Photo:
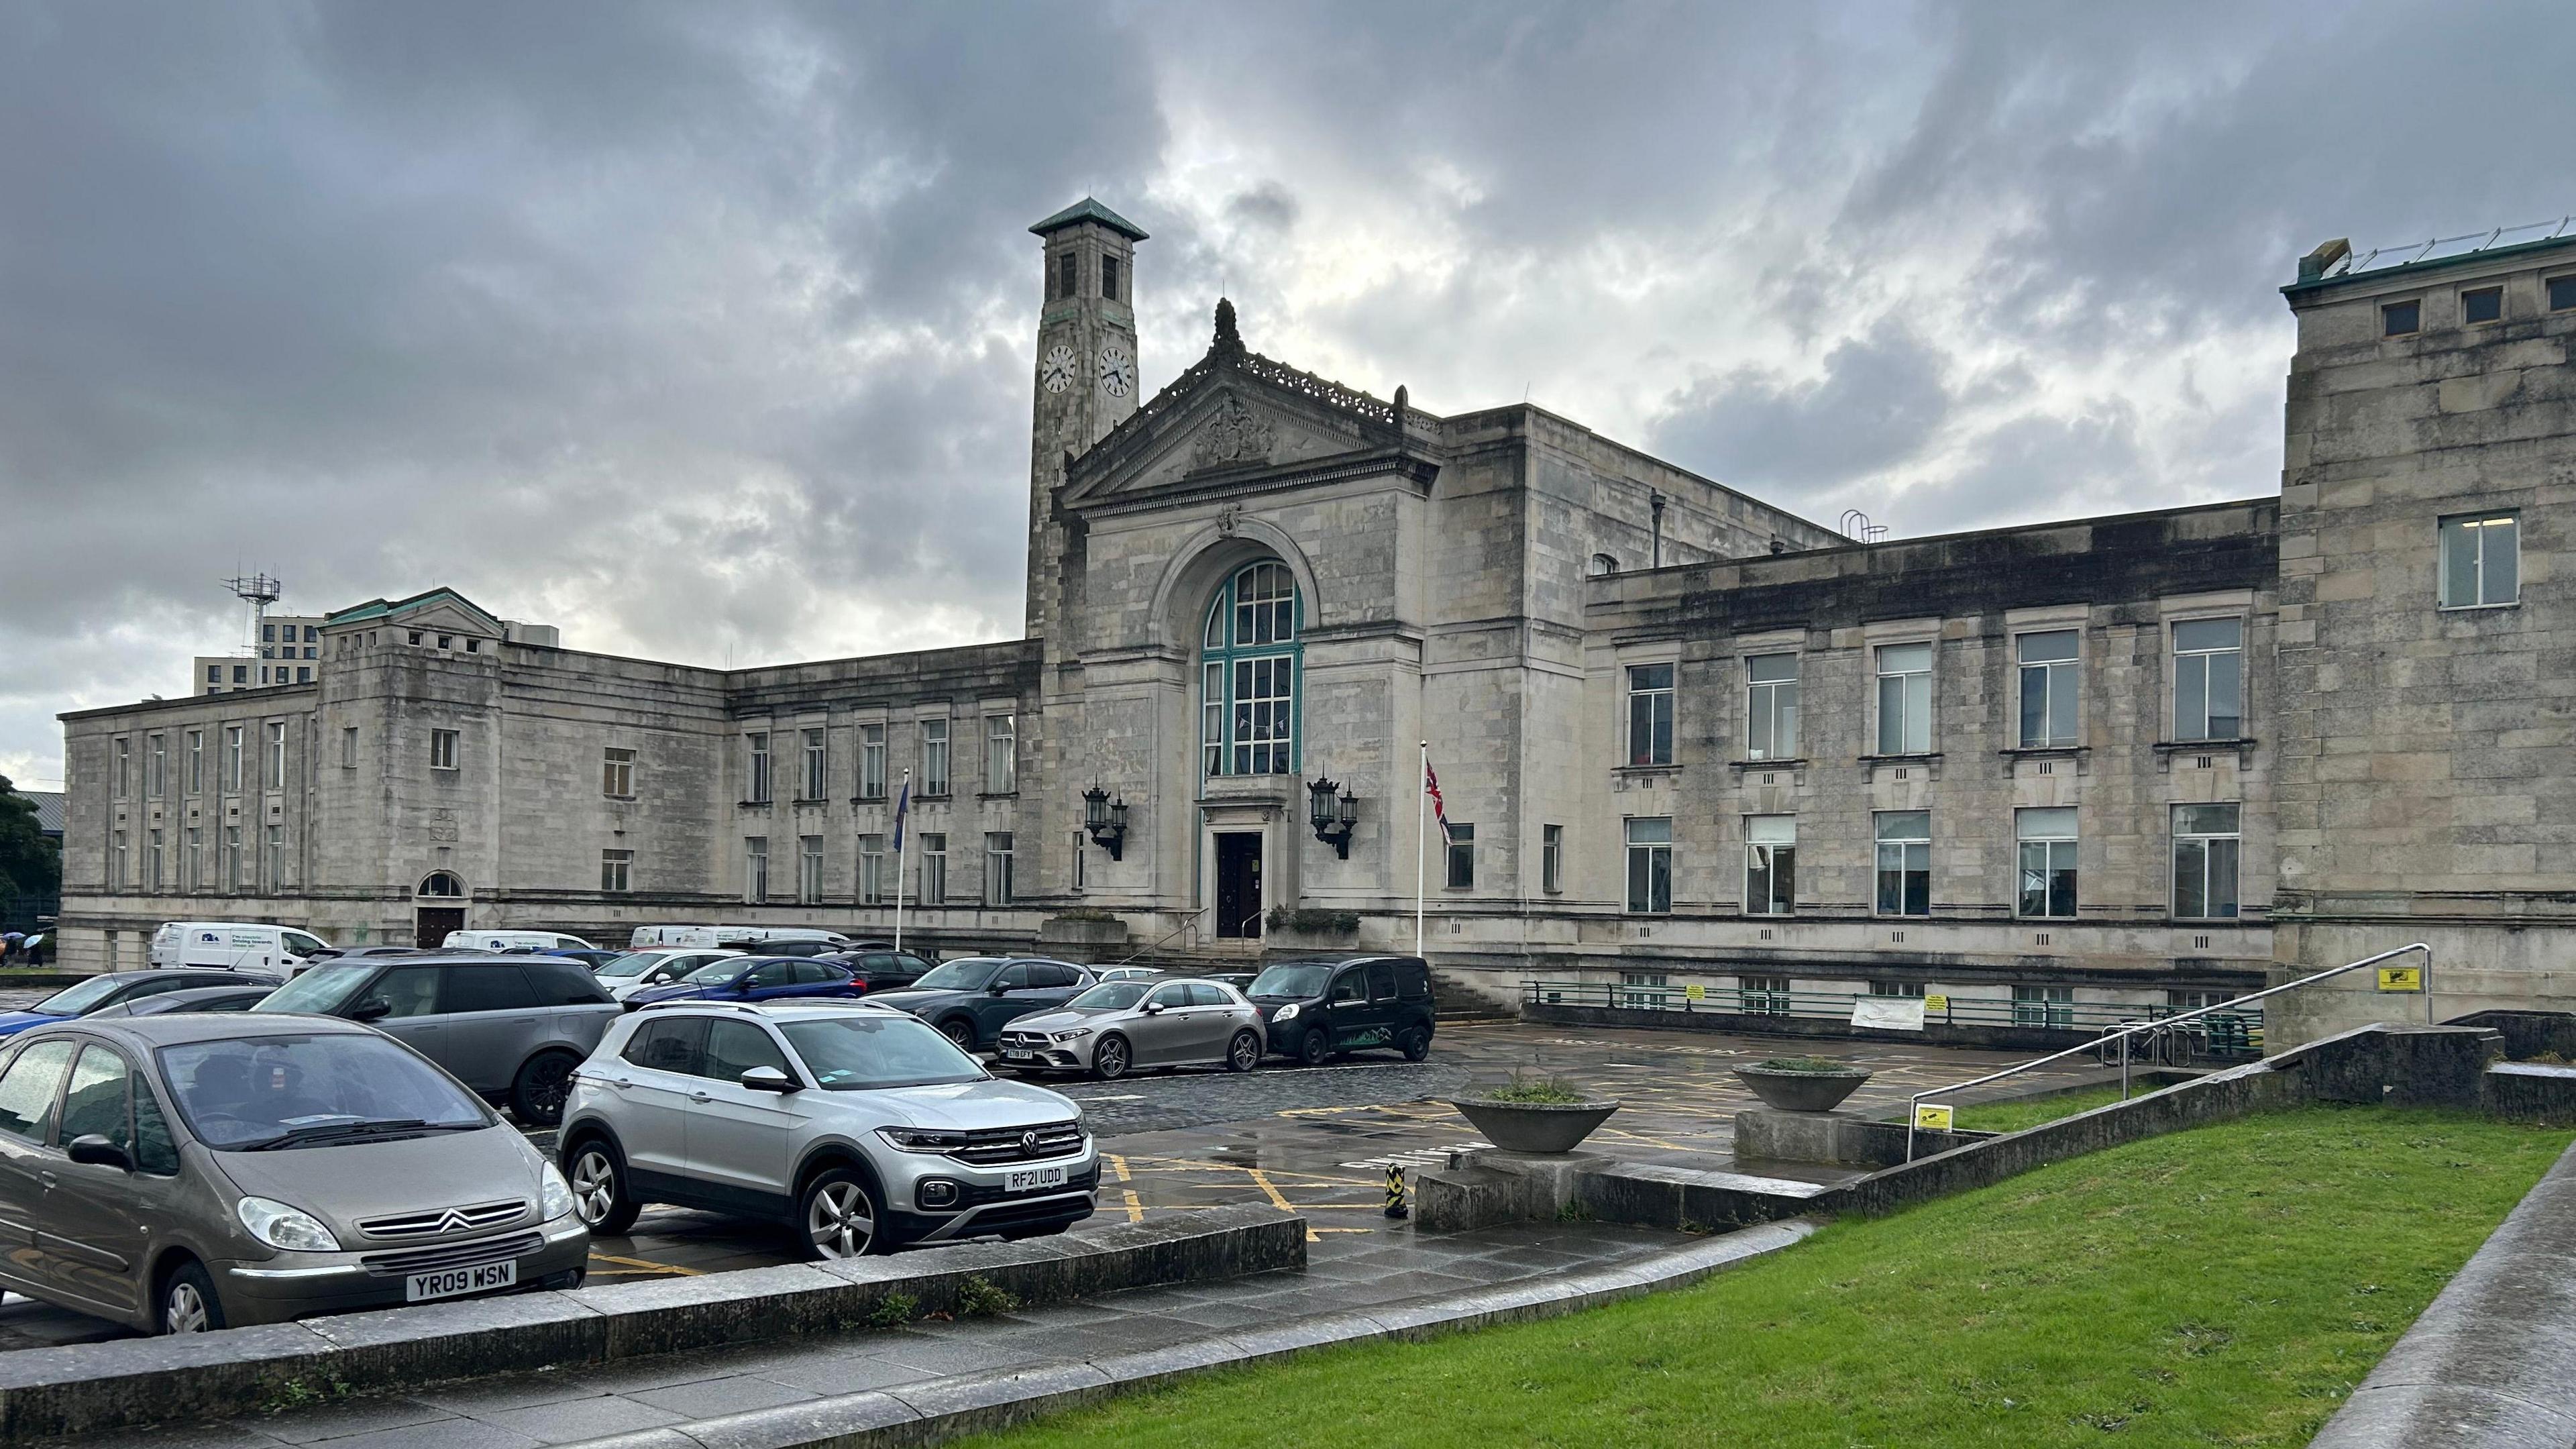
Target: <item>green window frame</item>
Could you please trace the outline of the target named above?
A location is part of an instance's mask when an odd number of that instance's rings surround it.
[[[1203,773],[1208,776],[1294,774],[1300,770],[1300,710],[1302,702],[1302,594],[1286,564],[1273,559],[1246,565],[1229,576],[1213,597],[1203,628],[1200,668]]]

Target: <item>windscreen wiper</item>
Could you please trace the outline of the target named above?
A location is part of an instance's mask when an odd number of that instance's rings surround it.
[[[311,1144],[332,1139],[419,1130],[431,1125],[424,1119],[374,1119],[309,1124],[291,1129],[274,1137],[247,1144],[234,1150],[249,1151],[266,1151]]]

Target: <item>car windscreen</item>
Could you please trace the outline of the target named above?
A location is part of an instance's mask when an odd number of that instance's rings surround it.
[[[270,1035],[172,1045],[157,1052],[163,1075],[189,1129],[212,1149],[231,1150],[358,1141],[406,1131],[479,1129],[493,1122],[480,1103],[448,1078],[391,1040],[370,1033],[318,1033],[311,1035]]]
[[[265,1013],[324,1015],[335,1013],[353,999],[356,993],[382,969],[378,963],[363,960],[347,963],[333,962],[313,967],[272,993],[253,1010]]]
[[[1247,994],[1254,997],[1291,998],[1300,999],[1322,995],[1333,969],[1329,963],[1284,963],[1264,969],[1253,982]]]
[[[1134,1007],[1155,984],[1149,980],[1122,980],[1103,984],[1086,991],[1067,1004],[1070,1009],[1124,1010]]]
[[[999,958],[963,958],[943,964],[919,977],[909,989],[924,990],[973,991],[984,989],[1007,962]]]
[[[128,983],[108,976],[99,976],[83,981],[47,997],[28,1009],[42,1013],[67,1016],[80,1015],[105,1003]]]
[[[689,984],[698,985],[720,984],[730,981],[745,970],[747,963],[744,958],[734,957],[711,961],[688,973],[681,980]]]
[[[779,1028],[817,1083],[826,1090],[860,1090],[954,1084],[986,1079],[980,1066],[942,1033],[916,1017],[891,1013],[784,1022]]]
[[[595,974],[604,978],[632,979],[644,975],[657,963],[670,959],[668,952],[640,951],[618,956],[596,967]]]

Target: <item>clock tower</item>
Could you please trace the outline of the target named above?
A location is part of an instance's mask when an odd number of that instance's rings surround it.
[[[1026,632],[1062,648],[1062,614],[1071,580],[1079,571],[1079,543],[1069,539],[1054,506],[1068,456],[1083,453],[1137,410],[1140,401],[1133,295],[1133,247],[1148,234],[1089,197],[1030,228],[1042,241],[1044,298],[1036,340],[1033,401],[1032,482]]]

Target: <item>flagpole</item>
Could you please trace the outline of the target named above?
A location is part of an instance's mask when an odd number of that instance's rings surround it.
[[[1417,773],[1417,879],[1416,956],[1425,956],[1425,937],[1424,924],[1426,880],[1428,803],[1428,784],[1427,741],[1422,741]]]
[[[910,770],[907,766],[903,771],[896,827],[896,841],[898,849],[897,882],[894,922],[894,949],[899,953],[902,948],[903,908],[906,871],[907,834],[903,816],[908,810],[908,799]]]

